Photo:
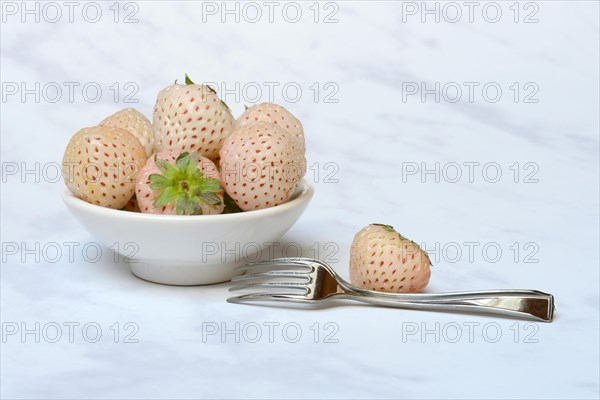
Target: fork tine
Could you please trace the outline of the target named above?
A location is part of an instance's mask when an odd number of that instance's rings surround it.
[[[245,281],[275,278],[293,279],[298,280],[300,277],[304,280],[309,281],[308,271],[304,272],[279,270],[273,271],[259,272],[242,275],[237,276],[231,279],[232,282],[243,282]]]
[[[299,257],[281,257],[277,258],[252,262],[245,264],[250,266],[254,265],[265,264],[298,264],[309,265],[313,263],[323,263],[320,261],[315,259]]]
[[[289,289],[293,290],[304,289],[305,293],[309,291],[308,290],[306,284],[302,283],[278,282],[262,282],[258,283],[249,283],[230,287],[229,290],[230,292],[243,290],[254,289]]]
[[[299,302],[307,300],[303,295],[274,294],[264,293],[256,293],[254,294],[249,294],[228,298],[226,302],[233,303],[239,303],[257,301],[281,301],[285,302],[288,301]]]
[[[279,268],[283,267],[287,268],[294,267],[300,267],[309,268],[311,265],[304,263],[291,261],[281,258],[277,258],[273,260],[268,260],[251,263],[238,266],[234,268],[234,271],[246,271],[250,269],[267,267],[270,268]]]
[[[320,261],[315,259],[303,257],[277,257],[279,258],[275,258],[266,260],[262,260],[254,262],[249,263],[252,264],[256,264],[266,262],[296,262],[309,263],[320,262]]]
[[[306,271],[312,270],[309,265],[300,263],[280,262],[267,261],[265,262],[249,264],[242,265],[234,268],[234,271],[238,272],[258,270],[262,269],[275,270],[297,270],[302,269]]]

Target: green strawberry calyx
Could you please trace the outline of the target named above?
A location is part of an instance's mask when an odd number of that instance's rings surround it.
[[[225,191],[224,193],[224,200],[223,202],[225,207],[222,214],[238,213],[243,211],[235,202]]]
[[[186,72],[185,77],[185,84],[187,85],[191,85],[195,83],[189,78],[189,77]]]
[[[392,232],[397,233],[399,234],[401,239],[407,239],[400,234],[395,230],[393,226],[384,224],[377,223],[373,223],[369,225],[378,226],[379,226],[383,228],[385,230],[389,232]]]
[[[185,84],[188,85],[193,85],[195,84],[187,74],[186,72],[185,77]],[[217,95],[217,93],[215,89],[209,85],[205,85],[209,90],[212,93],[216,95]],[[228,105],[221,99],[219,99],[219,100],[224,107],[231,113],[231,111]]]
[[[428,254],[425,250],[424,250],[415,242],[405,237],[401,234],[395,230],[393,226],[384,224],[377,223],[373,223],[369,225],[382,227],[384,230],[398,234],[399,237],[401,241],[408,241],[412,243],[418,250],[422,251],[427,258],[431,266],[432,265]]]
[[[155,154],[155,164],[162,174],[150,174],[149,179],[151,189],[161,191],[153,203],[155,207],[160,207],[175,204],[177,215],[202,215],[202,210],[201,205],[203,202],[211,205],[217,205],[221,204],[221,199],[215,194],[222,191],[219,180],[211,178],[206,178],[204,174],[197,166],[200,156],[197,154],[191,155],[187,152],[183,152],[176,160],[175,165],[158,158]]]

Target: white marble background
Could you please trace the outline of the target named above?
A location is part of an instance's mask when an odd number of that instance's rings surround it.
[[[1,270],[1,397],[11,398],[599,398],[599,260],[598,256],[599,8],[597,2],[538,1],[518,4],[519,18],[515,24],[513,2],[497,2],[503,13],[497,24],[483,19],[481,2],[469,23],[466,5],[457,3],[464,15],[458,24],[408,13],[413,5],[395,1],[318,3],[320,21],[315,23],[313,2],[299,3],[303,15],[297,24],[285,21],[280,3],[270,24],[265,3],[258,3],[265,15],[256,23],[204,13],[201,2],[136,1],[138,23],[122,23],[123,15],[136,9],[122,4],[115,24],[113,2],[99,3],[103,13],[97,24],[85,21],[80,3],[70,24],[67,7],[59,1],[63,19],[53,24],[54,11],[39,2],[41,20],[22,12],[20,2],[3,2],[1,33],[1,155],[3,172],[1,206],[3,257]],[[94,241],[61,203],[62,182],[53,183],[35,175],[8,175],[15,162],[22,169],[60,161],[65,144],[80,127],[92,125],[125,105],[123,91],[115,103],[110,85],[132,82],[139,87],[134,106],[149,116],[156,93],[186,71],[196,80],[222,83],[221,89],[255,82],[264,89],[262,100],[269,100],[265,82],[278,82],[273,99],[299,115],[306,129],[309,165],[317,193],[307,212],[281,241],[300,243],[309,257],[316,242],[320,257],[328,256],[328,241],[338,246],[336,269],[347,278],[348,249],[354,232],[370,222],[387,222],[412,239],[430,246],[462,244],[462,258],[452,263],[453,253],[435,256],[429,292],[500,288],[533,288],[556,294],[557,312],[553,324],[530,324],[499,318],[349,306],[314,311],[226,304],[227,285],[182,288],[156,285],[136,279],[107,249],[98,263],[85,262],[79,250],[72,262],[65,253],[57,262],[26,253],[8,254],[7,243],[17,243],[20,250],[54,243]],[[498,183],[487,183],[477,168],[473,183],[464,178],[456,183],[413,175],[402,181],[402,168],[410,163],[497,162],[504,173]],[[465,92],[458,103],[414,96],[403,102],[402,88],[407,82],[428,83],[495,82],[504,90],[498,103],[487,102],[477,89],[472,103]],[[268,322],[280,323],[270,344],[266,326],[258,344],[231,335],[202,337],[209,323],[246,326]],[[33,88],[36,82],[79,82],[71,102],[66,89],[58,103],[49,102],[55,95],[10,95],[10,82]],[[63,326],[62,336],[53,344],[43,336],[6,334],[13,325],[35,330],[35,323],[50,330],[54,323]],[[510,87],[515,82],[537,84],[536,103],[515,102]],[[86,322],[100,325],[103,334],[97,343],[86,343],[80,329]],[[95,81],[104,91],[96,104],[83,99],[81,85]],[[302,88],[300,100],[292,104],[282,96],[281,86],[292,81]],[[495,243],[504,251],[497,263],[485,259],[480,249],[485,243]],[[299,342],[288,343],[280,330],[288,322],[303,328]],[[524,163],[538,165],[537,183],[523,183]],[[127,321],[138,325],[137,343],[123,343]],[[337,165],[336,183],[323,182],[325,162]],[[324,102],[327,81],[339,88],[334,103]],[[324,343],[325,325],[334,323],[336,343]],[[236,115],[244,108],[230,95],[225,97]],[[463,242],[480,244],[471,261]],[[323,16],[337,9],[337,23],[322,23]],[[520,162],[521,174],[516,184],[509,166]],[[64,323],[77,323],[72,344]],[[523,18],[535,9],[538,23],[523,23]],[[322,89],[316,100],[310,88],[316,81]],[[311,326],[317,322],[321,334],[316,344]],[[420,335],[423,329],[435,330],[438,323],[440,335]],[[516,241],[521,250],[516,260],[511,247]],[[114,339],[113,323],[120,323],[117,344]],[[410,327],[417,327],[420,334],[405,336]],[[533,264],[524,257],[537,248]],[[498,328],[501,335],[496,343],[489,343]],[[468,323],[476,324],[470,341]],[[452,343],[459,326],[460,340]]]

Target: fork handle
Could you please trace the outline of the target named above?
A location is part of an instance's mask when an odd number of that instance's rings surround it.
[[[367,303],[402,308],[424,310],[437,310],[499,314],[509,316],[525,318],[548,322],[552,321],[554,310],[554,299],[553,295],[534,290],[499,290],[437,294],[398,294],[377,292],[344,285],[339,296]]]

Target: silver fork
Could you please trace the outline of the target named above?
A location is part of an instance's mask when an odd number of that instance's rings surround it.
[[[318,260],[306,258],[291,259],[281,258],[239,266],[235,269],[246,274],[232,278],[234,285],[229,291],[249,290],[254,292],[227,299],[231,303],[238,303],[258,301],[274,301],[308,303],[321,303],[333,299],[349,299],[378,305],[409,309],[471,312],[497,314],[548,322],[552,321],[554,310],[554,300],[553,295],[534,290],[498,290],[433,294],[396,294],[379,292],[362,289],[352,285],[343,279],[326,263]]]

